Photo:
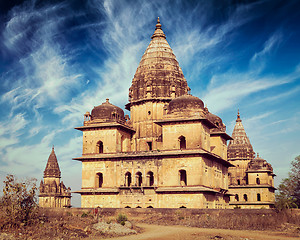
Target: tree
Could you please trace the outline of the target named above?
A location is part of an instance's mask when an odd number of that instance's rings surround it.
[[[300,208],[300,154],[299,156],[295,158],[295,160],[291,162],[291,169],[288,175],[288,178],[283,179],[281,183],[278,188],[278,192],[276,195],[276,207],[280,209],[287,208]]]
[[[1,199],[0,204],[1,211],[3,215],[1,220],[1,227],[18,227],[21,225],[27,225],[33,222],[35,219],[38,209],[36,193],[37,189],[36,184],[36,179],[32,179],[26,180],[21,182],[15,179],[14,175],[7,175],[4,184],[3,191],[3,195]]]

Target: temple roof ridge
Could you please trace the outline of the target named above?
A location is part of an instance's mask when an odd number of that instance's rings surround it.
[[[61,174],[57,159],[54,149],[54,145],[52,148],[52,150],[49,156],[46,167],[44,173],[44,178],[47,177],[53,177],[60,178],[61,176]]]

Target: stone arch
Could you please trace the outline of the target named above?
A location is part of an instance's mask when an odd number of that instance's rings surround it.
[[[137,172],[136,175],[136,185],[138,186],[142,186],[142,173],[141,172]]]
[[[186,149],[186,138],[183,136],[181,136],[178,138],[179,144],[180,149]]]
[[[103,184],[103,174],[101,172],[97,172],[99,173],[96,173],[96,184],[95,184],[97,188],[101,188]]]
[[[258,184],[259,186],[260,182],[260,178],[258,176],[256,179],[256,184]]]
[[[95,151],[98,153],[103,153],[104,151],[103,142],[102,141],[98,141],[96,147],[97,150]]]
[[[257,193],[257,201],[261,201],[261,197],[260,193]]]
[[[126,172],[125,177],[125,186],[130,187],[131,185],[132,180],[131,173],[130,172]]]
[[[243,195],[244,201],[248,201],[248,197],[247,194],[245,194]]]
[[[149,171],[147,174],[147,180],[148,186],[153,186],[154,184],[154,175],[152,171]]]
[[[237,193],[235,196],[235,200],[238,201],[239,201],[239,195]]]
[[[183,186],[187,186],[187,175],[186,170],[182,170],[184,169],[180,170],[179,171],[179,177],[180,185]]]

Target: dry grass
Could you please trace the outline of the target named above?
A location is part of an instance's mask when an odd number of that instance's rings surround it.
[[[106,222],[116,221],[120,213],[125,214],[132,221],[136,223],[141,222],[150,224],[167,225],[179,225],[195,227],[244,230],[273,230],[286,232],[300,234],[300,212],[292,211],[283,211],[277,212],[273,210],[244,210],[240,209],[232,210],[215,210],[177,209],[101,209],[99,219]],[[15,229],[2,228],[1,231],[12,234],[14,239],[76,239],[88,237],[108,237],[102,233],[92,229],[90,226],[98,221],[91,210],[83,209],[39,209],[38,215],[35,224],[27,226],[25,225]],[[0,210],[0,226],[2,219]]]
[[[238,210],[222,211],[209,211],[202,213],[194,213],[189,211],[183,210],[161,214],[145,214],[145,217],[139,222],[166,225],[182,225],[194,227],[209,228],[231,229],[240,230],[277,230],[282,231],[289,226],[293,226],[292,228],[300,232],[300,214],[296,214],[290,211],[282,211],[278,212],[274,211],[262,211],[261,213],[258,211],[245,210],[237,209]]]

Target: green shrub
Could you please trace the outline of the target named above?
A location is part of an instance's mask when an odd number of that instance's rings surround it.
[[[127,216],[125,214],[119,213],[116,219],[116,221],[120,224],[124,226],[126,221],[128,220]]]
[[[84,212],[85,213],[82,213],[81,217],[83,218],[88,217],[88,214]]]

